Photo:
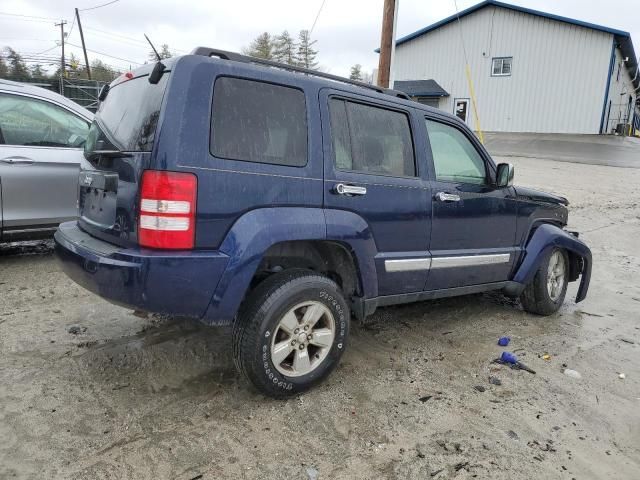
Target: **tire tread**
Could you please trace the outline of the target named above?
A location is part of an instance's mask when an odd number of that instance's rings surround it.
[[[251,361],[254,357],[255,349],[259,347],[259,331],[261,327],[260,322],[256,320],[266,314],[275,303],[279,301],[291,287],[293,283],[299,283],[305,279],[314,284],[323,283],[340,294],[340,289],[334,281],[324,276],[310,270],[300,269],[290,269],[273,275],[264,280],[250,293],[241,307],[233,328],[233,352],[234,362],[239,372],[251,383],[264,393],[275,398],[288,398],[292,393],[273,387],[271,383],[267,382],[259,375],[254,374]]]

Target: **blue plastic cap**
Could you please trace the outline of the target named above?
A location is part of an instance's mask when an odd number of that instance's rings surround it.
[[[502,346],[506,346],[508,345],[510,341],[510,337],[504,336],[505,337],[500,337],[498,341],[498,345]]]
[[[510,352],[506,351],[503,351],[501,356],[501,360],[506,363],[515,364],[517,361],[517,356],[514,354]]]

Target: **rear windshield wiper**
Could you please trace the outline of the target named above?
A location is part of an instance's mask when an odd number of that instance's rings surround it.
[[[131,153],[125,152],[118,150],[94,150],[89,152],[85,152],[85,158],[88,160],[93,160],[99,157],[116,158],[122,158],[131,157],[132,155]]]

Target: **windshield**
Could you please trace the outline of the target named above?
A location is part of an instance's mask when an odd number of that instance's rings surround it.
[[[149,84],[147,74],[112,86],[105,100],[100,104],[94,121],[91,126],[85,147],[85,153],[89,153],[95,150],[152,151],[155,134],[163,97],[169,76],[168,70],[162,76],[158,84]]]

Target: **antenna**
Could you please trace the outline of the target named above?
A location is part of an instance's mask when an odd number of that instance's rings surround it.
[[[143,34],[146,40],[147,40],[156,56],[158,61],[160,61],[162,60],[159,54],[149,38],[146,34]]]

